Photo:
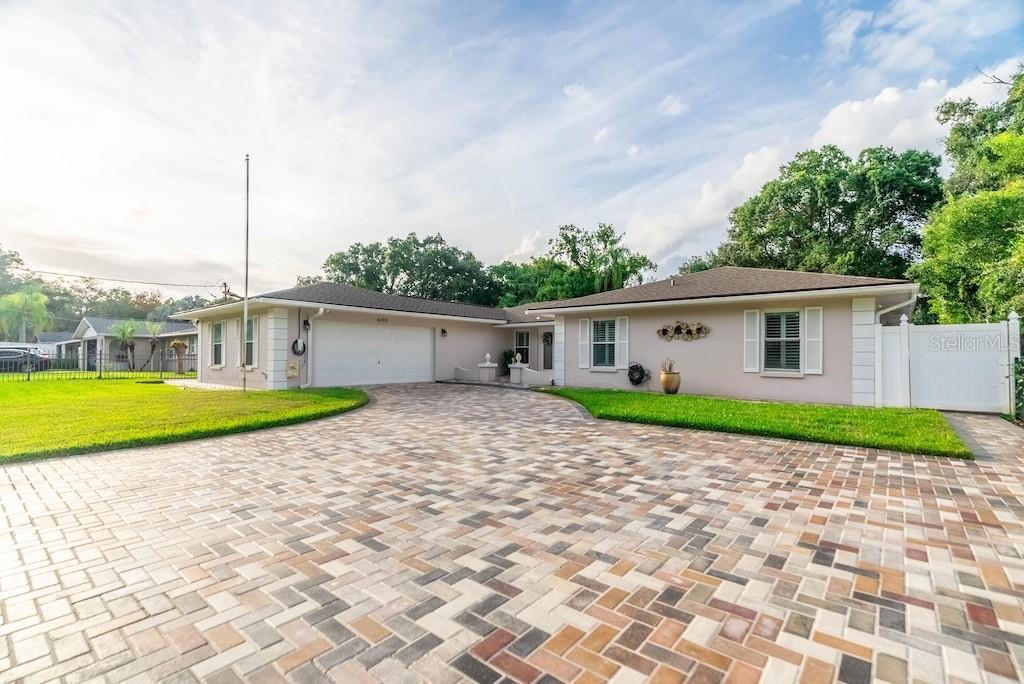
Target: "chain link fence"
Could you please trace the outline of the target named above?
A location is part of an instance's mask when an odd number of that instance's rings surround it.
[[[197,377],[198,359],[196,354],[178,353],[171,351],[160,351],[137,361],[133,354],[118,353],[104,355],[101,351],[57,358],[33,350],[5,348],[0,350],[0,382],[20,382],[92,379],[184,379]]]

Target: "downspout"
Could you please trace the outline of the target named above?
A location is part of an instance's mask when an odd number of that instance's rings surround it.
[[[915,289],[912,295],[909,299],[880,310],[875,313],[875,322],[880,323],[881,316],[904,307],[915,303],[918,297],[918,291]]]
[[[311,386],[313,382],[313,378],[314,332],[314,328],[313,321],[325,313],[325,308],[321,307],[318,312],[309,318],[310,326],[307,335],[307,374],[306,382],[300,385],[300,389],[305,389]]]

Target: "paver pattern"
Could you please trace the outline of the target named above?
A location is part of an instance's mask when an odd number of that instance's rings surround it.
[[[997,682],[1017,679],[1024,663],[1024,431],[994,417],[962,421],[994,455],[985,461],[968,462],[841,447],[589,420],[567,401],[527,392],[475,387],[425,385],[374,389],[375,403],[354,413],[304,425],[197,442],[0,467],[0,681],[41,681],[546,682],[829,682]]]

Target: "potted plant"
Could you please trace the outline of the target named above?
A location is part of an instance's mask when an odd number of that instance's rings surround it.
[[[674,362],[670,359],[665,359],[661,365],[660,383],[663,391],[667,394],[676,394],[680,386],[680,377],[679,372],[674,370]]]

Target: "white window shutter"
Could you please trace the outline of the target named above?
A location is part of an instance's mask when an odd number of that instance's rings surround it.
[[[586,318],[579,319],[579,357],[578,362],[579,368],[590,368],[590,319]]]
[[[804,374],[823,374],[823,307],[807,307],[804,311]]]
[[[745,310],[744,315],[743,336],[743,372],[760,372],[760,310]]]
[[[629,321],[627,316],[617,317],[615,334],[616,336],[616,368],[621,369],[627,369],[629,366]]]

